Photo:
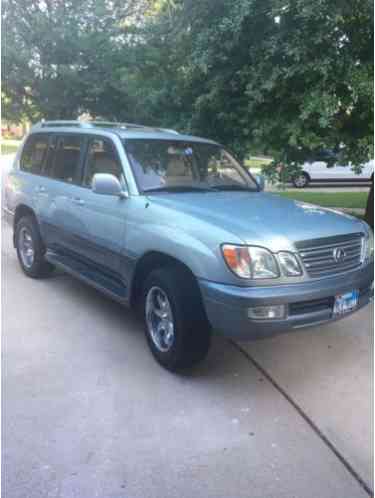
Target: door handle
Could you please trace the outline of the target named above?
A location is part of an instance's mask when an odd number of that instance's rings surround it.
[[[81,205],[81,206],[85,204],[84,200],[80,198],[73,198],[71,199],[74,204]]]
[[[47,192],[45,187],[43,186],[39,186],[35,188],[35,191],[38,193],[45,193]]]

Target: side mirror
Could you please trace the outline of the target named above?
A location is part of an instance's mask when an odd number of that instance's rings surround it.
[[[92,188],[93,192],[102,195],[109,195],[124,198],[128,197],[128,192],[124,191],[118,179],[114,175],[105,173],[98,173],[94,175],[92,182]]]
[[[265,187],[265,177],[262,175],[257,174],[256,176],[255,174],[255,178],[260,190],[260,191],[264,191]]]

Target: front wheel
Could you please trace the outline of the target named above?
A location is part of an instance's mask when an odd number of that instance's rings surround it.
[[[162,366],[171,371],[176,371],[191,367],[205,358],[208,352],[210,344],[210,326],[206,317],[201,300],[198,287],[192,275],[176,265],[155,270],[148,276],[143,287],[142,300],[142,305],[147,342],[154,357]]]
[[[309,176],[304,172],[302,172],[295,176],[294,176],[292,180],[295,187],[298,188],[304,188],[309,184],[310,180]]]
[[[27,276],[34,278],[42,278],[47,276],[53,271],[54,267],[44,259],[45,249],[39,231],[37,223],[32,216],[25,216],[20,219],[17,224],[15,230],[15,240],[18,259],[22,269]]]

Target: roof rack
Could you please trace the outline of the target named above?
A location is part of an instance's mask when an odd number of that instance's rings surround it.
[[[177,131],[172,129],[162,128],[156,128],[156,129],[161,131],[170,133],[178,135],[180,133]]]
[[[33,128],[55,127],[62,127],[66,126],[75,127],[84,127],[85,123],[75,120],[61,120],[47,121],[43,120],[33,125]]]
[[[125,122],[96,121],[62,120],[47,120],[49,121],[42,120],[34,125],[33,128],[64,127],[92,128],[111,128],[134,129],[145,129],[159,131],[170,132],[168,133],[178,134],[176,130],[161,128],[155,128],[138,124]]]
[[[47,121],[43,120],[33,125],[36,127],[43,127],[41,128],[50,127],[66,127],[64,126],[73,127],[85,128],[100,127],[108,127],[115,128],[119,127],[124,128],[132,127],[143,128],[144,126],[136,124],[129,123],[102,121],[91,121],[69,120],[49,120]]]
[[[89,121],[84,123],[87,124],[92,127],[96,127],[121,128],[149,128],[146,126],[142,125],[133,123],[123,122],[98,121],[97,121]]]

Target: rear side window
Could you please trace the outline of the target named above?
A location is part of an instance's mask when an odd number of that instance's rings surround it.
[[[47,156],[49,140],[49,135],[32,135],[27,141],[23,149],[21,158],[20,165],[21,170],[38,175],[41,174],[42,168]]]
[[[91,187],[94,175],[98,173],[105,173],[114,175],[120,182],[123,186],[125,184],[125,180],[121,164],[118,158],[113,145],[111,142],[103,138],[90,139],[89,142],[86,163],[84,181],[84,186]]]
[[[78,183],[79,179],[79,171],[84,140],[82,136],[76,135],[69,135],[65,136],[58,136],[55,142],[53,158],[49,167],[49,176],[55,179],[71,183]]]

